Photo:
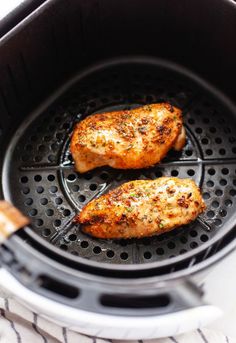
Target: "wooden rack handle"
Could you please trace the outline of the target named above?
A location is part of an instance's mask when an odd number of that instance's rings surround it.
[[[0,244],[4,241],[11,235],[18,230],[29,224],[29,219],[22,214],[19,210],[9,203],[5,201],[0,201]]]

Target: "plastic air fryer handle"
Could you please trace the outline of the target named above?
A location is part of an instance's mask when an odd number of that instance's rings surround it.
[[[201,289],[191,281],[182,279],[176,281],[153,284],[145,287],[141,287],[139,292],[139,287],[131,287],[110,287],[110,289],[99,290],[99,287],[89,287],[85,289],[82,289],[80,303],[86,310],[115,315],[132,315],[136,316],[157,315],[162,315],[186,310],[207,305],[203,302],[203,293]]]
[[[0,244],[2,243],[16,231],[22,228],[28,224],[29,224],[29,219],[23,215],[20,211],[6,201],[0,201]]]
[[[194,297],[191,294],[191,289],[196,287],[188,282],[182,282],[181,292],[186,292],[186,298],[187,304],[180,306],[178,311],[169,310],[169,313],[161,313],[157,311],[151,315],[140,314],[138,309],[134,310],[132,316],[124,314],[122,315],[110,314],[105,312],[97,311],[88,311],[77,305],[75,308],[76,299],[67,304],[65,302],[65,297],[63,303],[51,297],[46,297],[42,294],[38,294],[23,285],[12,276],[7,270],[2,268],[0,271],[0,281],[5,288],[7,284],[8,291],[12,293],[25,304],[26,304],[36,312],[44,314],[46,318],[63,326],[67,325],[74,330],[79,330],[79,332],[105,338],[122,339],[136,340],[141,339],[152,339],[162,337],[166,337],[179,334],[199,328],[208,324],[222,315],[222,311],[217,307],[210,305],[204,305],[198,296]],[[158,288],[157,293],[159,294],[161,290],[164,291],[164,285]],[[188,308],[188,307],[198,303],[195,307]]]

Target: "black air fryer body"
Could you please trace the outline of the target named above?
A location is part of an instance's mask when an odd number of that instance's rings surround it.
[[[21,12],[0,24],[0,139],[1,197],[11,202],[31,219],[31,225],[24,228],[5,242],[0,249],[2,267],[0,271],[1,282],[35,310],[79,331],[109,338],[153,338],[190,330],[208,322],[219,314],[219,309],[201,302],[204,289],[200,290],[196,281],[212,265],[235,248],[236,142],[235,78],[236,74],[236,5],[232,0],[186,1],[169,1],[47,0],[37,7],[24,7]],[[147,169],[120,171],[105,167],[83,174],[75,173],[69,147],[69,140],[74,124],[88,115],[101,111],[130,108],[143,104],[166,101],[182,109],[188,139],[185,147],[181,153],[170,152],[161,164]],[[85,235],[73,220],[76,213],[91,199],[128,180],[139,179],[153,179],[163,175],[193,178],[201,189],[208,208],[200,220],[165,235],[139,240],[99,240]]]

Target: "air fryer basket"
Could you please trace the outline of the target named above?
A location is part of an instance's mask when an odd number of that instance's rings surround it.
[[[236,30],[236,6],[231,0],[186,1],[148,0],[126,1],[106,0],[48,0],[0,39],[0,140],[1,196],[10,201],[31,219],[32,224],[11,237],[0,248],[0,260],[4,267],[29,289],[78,308],[96,312],[139,315],[176,310],[197,305],[202,293],[183,278],[203,269],[219,259],[235,247],[236,151],[236,111],[234,105],[220,92],[215,89],[212,84],[235,102],[236,48],[233,42]],[[107,110],[131,108],[144,104],[166,101],[182,109],[187,135],[187,144],[180,153],[170,152],[160,164],[144,170],[116,170],[106,167],[96,169],[89,173],[81,174],[75,172],[69,149],[69,139],[75,123],[90,114]],[[189,225],[160,236],[135,240],[100,240],[87,236],[73,221],[75,214],[91,199],[128,180],[145,178],[153,179],[163,175],[193,178],[202,190],[208,208],[200,219]],[[132,294],[140,295],[136,300],[132,299],[129,305],[144,303],[141,311],[123,307],[120,296],[124,295],[125,304]],[[183,282],[182,286],[175,287],[174,280]],[[166,297],[165,293],[172,294],[173,299]],[[111,296],[103,300],[103,294]],[[120,301],[122,309],[116,306]],[[119,294],[115,301],[112,296]]]
[[[234,204],[236,177],[235,173],[236,151],[236,139],[232,131],[234,124],[234,117],[223,98],[217,97],[206,87],[202,87],[189,75],[183,75],[178,68],[161,62],[142,59],[133,62],[119,61],[99,67],[81,77],[77,75],[78,81],[54,103],[41,113],[27,118],[15,135],[9,147],[3,172],[4,196],[31,218],[33,230],[52,244],[67,252],[87,259],[115,264],[137,264],[165,260],[193,250],[209,241],[228,225],[234,225],[232,218],[235,212]],[[143,104],[159,102],[165,101],[182,108],[187,135],[187,143],[182,152],[178,153],[171,151],[161,164],[142,170],[115,170],[111,168],[99,168],[84,174],[76,173],[69,149],[69,141],[74,124],[89,114],[107,110],[129,108]],[[163,235],[149,238],[128,240],[102,240],[90,237],[83,233],[80,227],[74,223],[74,216],[87,202],[114,187],[126,181],[136,179],[153,179],[163,175],[194,179],[202,190],[207,206],[206,212],[201,216],[201,220]]]

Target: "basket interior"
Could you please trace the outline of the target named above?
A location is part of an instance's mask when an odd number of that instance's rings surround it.
[[[212,94],[210,89],[201,86],[189,76],[183,75],[178,71],[158,63],[154,64],[148,62],[132,63],[127,62],[104,66],[80,78],[49,107],[25,120],[12,140],[6,155],[3,171],[3,189],[5,198],[13,202],[20,210],[31,218],[33,230],[50,243],[67,252],[90,260],[118,264],[140,264],[168,259],[196,248],[213,238],[234,215],[236,190],[236,137],[233,130],[235,123],[234,116],[221,99]],[[150,168],[139,170],[117,170],[107,167],[98,168],[85,174],[76,173],[69,149],[70,135],[76,122],[91,114],[104,111],[131,108],[144,104],[167,101],[182,109],[187,136],[187,144],[181,152],[170,151],[161,163]],[[165,234],[149,238],[125,240],[102,240],[90,237],[83,233],[80,227],[73,222],[74,215],[90,200],[126,181],[137,179],[154,179],[163,175],[194,179],[201,189],[207,208],[200,220]]]

